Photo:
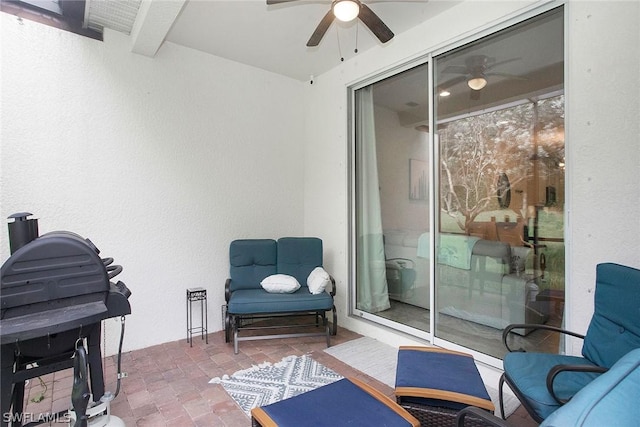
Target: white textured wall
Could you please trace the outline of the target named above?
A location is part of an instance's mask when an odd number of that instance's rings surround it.
[[[606,2],[572,1],[568,9],[567,71],[567,173],[570,227],[567,234],[568,290],[568,328],[585,332],[593,310],[593,297],[596,263],[611,261],[640,268],[640,189],[638,173],[640,160],[640,1]],[[573,353],[581,350],[581,341],[573,342]]]
[[[569,297],[567,325],[584,333],[593,310],[593,289],[596,262],[611,261],[640,267],[640,188],[636,172],[640,166],[639,104],[640,94],[640,39],[639,26],[640,2],[602,2],[572,1],[568,6],[566,99],[567,193],[567,293]],[[529,2],[497,2],[467,2],[450,9],[408,32],[399,35],[389,44],[368,51],[317,78],[308,95],[310,101],[305,202],[305,228],[323,236],[337,256],[332,269],[340,285],[338,305],[342,324],[355,331],[380,338],[391,344],[406,343],[408,338],[362,320],[344,317],[348,309],[347,293],[348,284],[348,198],[346,192],[348,180],[347,87],[384,69],[448,44],[463,34],[467,35],[516,13]],[[322,163],[311,162],[318,156],[324,159]],[[325,165],[331,165],[332,173],[327,175]],[[329,212],[321,206],[332,206]]]
[[[119,277],[131,290],[132,315],[127,318],[125,349],[140,348],[185,337],[185,288],[203,285],[208,290],[209,330],[221,330],[220,308],[224,301],[224,282],[228,274],[228,244],[234,238],[303,235],[303,188],[304,86],[298,81],[166,43],[153,59],[130,53],[128,37],[107,31],[104,43],[28,21],[18,23],[15,17],[0,12],[1,42],[1,218],[20,211],[31,211],[38,220],[41,233],[66,229],[90,238],[106,256],[111,256],[125,269]],[[0,259],[10,256],[5,226],[0,229]],[[108,342],[117,344],[117,322],[109,321]]]

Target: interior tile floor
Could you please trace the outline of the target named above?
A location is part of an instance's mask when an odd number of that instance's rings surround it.
[[[481,352],[497,358],[503,358],[507,351],[502,341],[502,330],[443,314],[440,314],[437,321],[439,326],[439,337],[454,343],[471,348],[472,347]],[[390,300],[391,308],[375,314],[381,317],[424,331],[429,331],[429,316],[430,310],[395,300]],[[559,347],[559,334],[543,330],[536,330],[524,336],[512,334],[509,343],[512,348],[522,348],[528,351],[557,352]],[[553,310],[545,324],[557,327],[562,327],[562,311]]]
[[[234,354],[232,345],[224,342],[224,331],[209,334],[207,343],[199,337],[193,341],[193,347],[184,339],[130,352],[123,353],[121,363],[123,372],[127,372],[127,377],[122,379],[119,392],[112,404],[112,414],[122,419],[128,427],[137,426],[169,426],[173,427],[190,426],[241,427],[252,425],[250,421],[219,384],[208,384],[211,378],[233,373],[266,361],[274,363],[289,355],[310,354],[314,359],[346,377],[357,377],[393,398],[393,389],[382,383],[352,368],[322,351],[327,346],[323,337],[316,337],[245,341],[239,343],[239,354]],[[69,407],[74,372],[70,369],[42,377],[42,383],[36,378],[29,382],[25,391],[25,413],[37,418],[38,414],[59,412]],[[116,357],[112,356],[105,359],[104,374],[107,391],[116,392]],[[521,406],[507,421],[515,427],[537,426]],[[333,346],[362,336],[340,327],[337,336],[331,338]],[[52,422],[47,425],[58,426],[67,425],[61,417],[57,422]],[[42,394],[42,399],[36,402]]]

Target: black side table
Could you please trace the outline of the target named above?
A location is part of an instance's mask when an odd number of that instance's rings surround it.
[[[201,332],[201,338],[206,340],[206,344],[208,344],[208,339],[207,330],[208,326],[207,315],[207,294],[206,289],[199,287],[194,288],[188,288],[186,291],[187,317],[187,340],[192,348],[192,339],[193,333]],[[200,322],[200,326],[193,327],[193,310],[192,303],[200,300],[200,311],[201,317]]]

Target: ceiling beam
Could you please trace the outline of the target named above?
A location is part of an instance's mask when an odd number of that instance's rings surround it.
[[[154,57],[187,0],[174,0],[168,1],[154,0],[142,1],[142,2],[131,33],[132,44],[131,51],[136,53],[150,57]]]

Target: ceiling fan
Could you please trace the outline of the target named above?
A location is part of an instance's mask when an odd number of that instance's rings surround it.
[[[359,0],[333,0],[330,9],[324,16],[306,44],[309,47],[314,47],[318,45],[334,19],[338,19],[344,22],[348,22],[358,18],[365,24],[382,43],[386,43],[394,37],[394,34],[380,18],[366,5]],[[266,0],[267,5],[271,5],[289,2],[298,0]]]
[[[440,86],[443,89],[447,89],[462,81],[466,81],[469,88],[472,89],[472,97],[480,94],[477,92],[484,88],[488,82],[488,77],[493,76],[499,76],[526,81],[525,77],[500,72],[492,71],[495,67],[519,60],[522,58],[512,58],[505,60],[496,62],[496,58],[480,54],[468,56],[465,60],[465,65],[452,65],[448,66],[442,70],[442,74],[462,74],[460,76],[447,81]]]

